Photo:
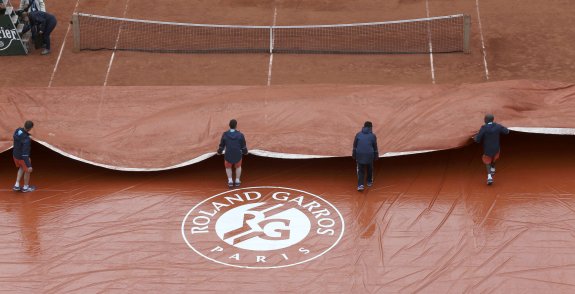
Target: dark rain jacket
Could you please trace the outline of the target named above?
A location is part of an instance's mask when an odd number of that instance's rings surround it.
[[[31,167],[30,155],[31,147],[31,141],[29,133],[23,128],[19,128],[14,132],[13,139],[14,140],[13,147],[13,157],[19,160],[24,160],[27,167]]]
[[[494,123],[488,123],[482,126],[477,134],[474,139],[478,143],[482,143],[484,151],[484,155],[491,157],[495,156],[500,150],[500,135],[502,134],[506,135],[509,134],[509,130],[503,126],[493,122]]]
[[[370,164],[379,157],[379,154],[377,144],[377,139],[371,128],[364,127],[361,132],[358,132],[355,137],[352,154],[353,158],[360,164]]]
[[[30,23],[25,26],[21,34],[22,35],[31,30],[33,35],[36,36],[37,33],[41,31],[48,34],[52,32],[50,31],[56,26],[57,22],[56,17],[48,13],[40,11],[29,12],[29,17]]]
[[[235,131],[229,130],[224,132],[219,145],[218,154],[221,154],[225,149],[225,160],[230,163],[234,164],[239,162],[242,158],[242,155],[246,155],[248,152],[244,135],[240,131],[234,130]]]

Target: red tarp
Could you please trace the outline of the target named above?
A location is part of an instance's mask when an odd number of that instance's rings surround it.
[[[69,157],[108,168],[126,170],[157,170],[174,168],[198,162],[213,155],[230,118],[238,119],[238,127],[246,136],[249,149],[256,155],[287,158],[301,158],[335,156],[350,156],[353,138],[365,120],[371,120],[379,140],[380,154],[390,156],[403,152],[413,152],[454,148],[466,145],[483,122],[483,115],[488,112],[494,113],[497,121],[516,130],[549,133],[575,133],[575,87],[568,83],[520,80],[466,85],[427,85],[393,86],[340,85],[252,86],[116,87],[1,88],[0,92],[1,120],[0,150],[8,150],[12,144],[12,132],[26,120],[33,120],[36,125],[32,133],[35,140]]]

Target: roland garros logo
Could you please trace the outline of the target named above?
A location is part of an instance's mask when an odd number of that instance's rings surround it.
[[[182,224],[182,235],[188,246],[201,256],[212,261],[229,266],[245,268],[278,268],[296,265],[313,260],[325,254],[339,242],[344,233],[344,221],[338,210],[330,203],[318,196],[301,190],[277,187],[252,187],[227,191],[206,199],[191,209],[185,217]]]

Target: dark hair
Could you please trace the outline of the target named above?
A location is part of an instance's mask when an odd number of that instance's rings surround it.
[[[371,121],[367,121],[364,123],[364,127],[371,128],[372,128],[372,122]]]
[[[494,121],[494,115],[492,114],[486,114],[484,119],[485,123],[490,123]]]
[[[237,125],[237,121],[235,119],[231,119],[233,120],[230,120],[229,125],[230,128],[232,129],[236,129]]]
[[[29,120],[25,122],[24,127],[27,130],[31,130],[33,128],[34,124],[32,121]]]

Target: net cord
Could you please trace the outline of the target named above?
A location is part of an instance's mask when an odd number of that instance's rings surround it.
[[[170,22],[136,19],[121,18],[81,13],[77,13],[78,16],[104,19],[131,22],[154,24],[172,25],[179,26],[205,27],[224,28],[272,29],[310,28],[323,28],[346,27],[367,26],[391,24],[397,24],[438,20],[464,17],[464,14],[424,18],[379,22],[360,23],[342,24],[320,25],[309,25],[287,26],[257,26],[235,25],[200,24],[188,23]]]

